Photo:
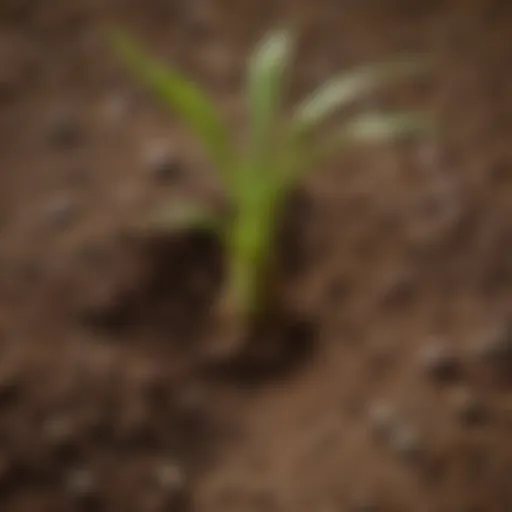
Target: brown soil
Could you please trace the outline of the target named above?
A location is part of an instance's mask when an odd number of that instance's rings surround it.
[[[512,300],[512,146],[511,41],[512,3],[496,0],[406,1],[208,0],[55,0],[44,2],[1,0],[0,17],[0,510],[8,512],[89,510],[114,511],[291,511],[504,512],[512,510],[512,338],[509,329]],[[288,256],[280,285],[291,304],[309,315],[286,327],[265,331],[242,357],[220,366],[208,364],[207,349],[222,341],[207,312],[218,288],[220,258],[214,241],[204,238],[139,240],[131,227],[159,202],[190,196],[214,199],[214,181],[192,141],[121,68],[102,39],[108,22],[125,23],[159,55],[177,63],[215,94],[235,127],[242,121],[242,70],[249,47],[277,20],[292,20],[302,28],[302,48],[294,73],[294,90],[299,93],[345,67],[403,52],[428,53],[436,64],[431,79],[399,90],[396,94],[370,98],[362,107],[388,104],[431,107],[444,126],[441,140],[355,152],[308,179],[292,218],[293,230],[283,245]],[[148,170],[153,145],[164,139],[172,147],[171,162]]]

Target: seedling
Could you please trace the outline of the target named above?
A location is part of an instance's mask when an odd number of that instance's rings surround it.
[[[199,228],[212,229],[221,239],[226,251],[227,275],[221,308],[243,330],[269,307],[269,280],[272,276],[274,247],[280,217],[290,195],[307,173],[319,168],[324,160],[338,151],[349,148],[355,144],[384,142],[425,130],[426,120],[422,114],[402,112],[362,114],[345,122],[339,127],[321,134],[318,129],[338,111],[379,88],[409,77],[424,69],[424,64],[415,59],[403,59],[387,63],[361,67],[330,79],[297,105],[290,118],[282,113],[284,88],[289,78],[289,71],[295,38],[288,32],[279,30],[271,33],[259,44],[249,59],[246,99],[249,117],[249,142],[242,148],[235,142],[214,103],[208,95],[178,71],[168,67],[150,57],[128,36],[118,31],[113,34],[113,44],[126,64],[178,117],[196,136],[214,165],[234,212],[230,219],[221,219],[208,212],[204,205],[190,204],[179,208],[172,205],[158,218],[168,230]]]

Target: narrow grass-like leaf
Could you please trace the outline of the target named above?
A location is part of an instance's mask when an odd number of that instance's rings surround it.
[[[350,121],[346,122],[341,129],[319,142],[312,148],[310,157],[304,159],[307,163],[307,168],[314,168],[318,163],[334,154],[356,146],[362,143],[377,144],[388,142],[416,135],[427,135],[432,133],[435,128],[432,117],[427,114],[419,112],[412,113],[389,113],[363,114]]]
[[[194,202],[181,201],[177,203],[167,205],[157,210],[150,216],[140,223],[138,227],[142,231],[150,233],[155,232],[180,233],[194,231],[210,231],[222,237],[225,228],[225,224],[222,218],[216,215],[209,209],[200,203]]]
[[[270,151],[275,139],[277,124],[280,118],[280,109],[284,78],[291,55],[293,44],[292,36],[284,31],[275,31],[265,38],[253,54],[249,62],[248,73],[248,98],[250,114],[251,132],[251,158],[255,159],[262,165],[270,156]]]
[[[398,81],[425,71],[427,67],[424,61],[415,58],[394,61],[375,65],[366,65],[347,73],[334,77],[316,90],[298,106],[294,117],[293,128],[299,131],[308,131],[315,128],[338,109],[348,106],[359,98],[376,90],[392,84]]]
[[[305,174],[316,169],[335,153],[343,151],[361,143],[381,143],[418,133],[427,133],[432,126],[430,117],[417,113],[371,113],[350,119],[338,128],[322,133],[317,130],[322,122],[338,110],[349,105],[361,96],[427,69],[425,61],[409,59],[363,67],[334,78],[319,88],[297,107],[290,125],[283,126],[282,96],[293,46],[293,37],[285,31],[274,31],[262,41],[249,59],[247,93],[250,128],[248,153],[235,154],[225,125],[211,100],[200,90],[179,73],[162,65],[149,57],[128,38],[119,32],[113,34],[114,45],[126,62],[167,104],[191,128],[205,148],[224,181],[228,198],[232,201],[233,215],[228,219],[218,216],[204,205],[192,203],[171,204],[140,226],[148,232],[178,232],[198,229],[212,231],[219,235],[224,243],[228,260],[228,274],[220,311],[228,311],[244,330],[260,315],[265,313],[271,293],[273,265],[273,245],[278,235],[279,218],[290,192]]]
[[[111,35],[112,44],[123,60],[167,105],[188,126],[204,147],[218,171],[228,183],[231,177],[233,158],[229,132],[214,104],[203,91],[188,80],[180,73],[165,66],[148,55],[123,32],[116,30]]]
[[[363,114],[350,121],[346,121],[340,129],[322,136],[319,140],[307,140],[307,144],[297,133],[291,135],[285,151],[281,154],[283,173],[280,187],[283,194],[303,178],[306,172],[313,172],[328,159],[337,154],[363,143],[377,144],[415,135],[427,135],[432,132],[435,127],[432,117],[424,113],[418,112],[407,113],[399,112],[391,113]]]

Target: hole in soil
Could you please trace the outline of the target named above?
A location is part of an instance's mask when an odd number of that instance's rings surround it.
[[[136,255],[139,271],[128,278],[128,282],[116,283],[109,292],[105,300],[99,301],[95,308],[87,312],[83,319],[86,324],[93,328],[107,330],[118,334],[129,329],[140,327],[154,331],[165,332],[166,338],[171,332],[174,340],[185,340],[189,345],[192,338],[206,325],[207,314],[215,297],[222,278],[222,257],[220,247],[214,237],[199,233],[192,233],[181,237],[162,236],[144,240],[138,243]]]
[[[138,270],[114,285],[114,291],[109,290],[105,297],[100,297],[99,308],[87,318],[87,324],[95,328],[105,329],[115,335],[142,330],[152,339],[164,340],[169,344],[169,335],[174,346],[194,352],[200,343],[210,336],[212,307],[218,296],[223,282],[225,258],[217,237],[208,233],[195,232],[176,236],[166,234],[135,240],[135,246],[125,250],[126,256],[134,259]],[[226,363],[205,360],[204,366],[217,367],[216,374],[250,383],[266,379],[288,372],[312,352],[314,328],[307,315],[282,310],[279,303],[279,311],[275,311],[249,334],[249,339],[239,354],[231,356]],[[292,198],[278,233],[278,282],[274,283],[278,290],[286,287],[293,274],[303,270],[307,262],[300,257],[304,243],[304,226],[311,213],[311,202],[307,194],[299,190]]]

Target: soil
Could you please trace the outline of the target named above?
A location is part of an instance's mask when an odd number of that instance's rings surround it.
[[[512,511],[512,332],[512,201],[512,72],[510,68],[512,3],[498,0],[405,1],[251,0],[87,0],[38,2],[1,0],[0,19],[0,510],[8,512],[96,510],[101,511],[276,511],[503,512]],[[286,322],[271,321],[241,355],[221,363],[208,360],[209,349],[222,343],[222,327],[212,323],[208,312],[222,281],[222,257],[215,241],[205,236],[141,236],[134,226],[157,206],[188,198],[217,201],[215,176],[192,139],[121,67],[104,40],[105,30],[114,22],[130,28],[157,55],[181,67],[212,92],[236,131],[243,129],[243,70],[250,47],[271,27],[284,20],[300,27],[300,56],[295,63],[291,96],[302,93],[342,69],[402,53],[429,55],[434,65],[429,77],[360,103],[363,109],[391,106],[429,108],[443,129],[439,137],[353,151],[308,177],[298,195],[276,250],[284,259],[277,287],[294,313]]]

